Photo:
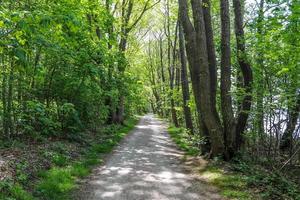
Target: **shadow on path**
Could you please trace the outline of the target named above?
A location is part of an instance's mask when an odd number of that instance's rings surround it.
[[[152,116],[154,115],[147,115],[142,118],[140,122],[128,137],[126,137],[119,147],[117,147],[105,164],[97,169],[77,195],[76,199],[81,200],[173,200],[200,200],[221,199],[213,190],[200,181],[187,174],[184,169],[180,160],[183,154],[179,151],[171,140],[166,132],[166,125]]]

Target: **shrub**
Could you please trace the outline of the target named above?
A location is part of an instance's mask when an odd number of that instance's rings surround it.
[[[69,103],[65,103],[59,107],[58,111],[59,121],[61,125],[61,129],[63,133],[66,133],[70,135],[70,134],[77,133],[81,130],[82,130],[83,126],[80,120],[78,113],[73,104]]]
[[[20,119],[18,123],[18,125],[23,132],[27,135],[28,135],[37,139],[41,136],[52,136],[57,134],[58,127],[58,123],[55,120],[54,115],[51,110],[46,109],[45,105],[40,102],[36,101],[27,101],[25,104],[25,109],[23,113],[21,114]]]

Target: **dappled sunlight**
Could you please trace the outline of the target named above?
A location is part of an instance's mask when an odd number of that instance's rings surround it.
[[[214,180],[219,178],[223,176],[222,175],[220,172],[213,172],[207,171],[209,172],[205,172],[202,174],[202,178],[206,179],[207,180]]]
[[[120,146],[115,151],[106,164],[98,169],[86,186],[90,188],[91,193],[83,195],[82,199],[97,199],[116,200],[129,199],[154,200],[175,199],[190,200],[209,199],[218,199],[218,196],[215,198],[209,193],[198,193],[202,188],[202,184],[191,176],[187,175],[181,164],[180,158],[184,155],[171,141],[160,121],[153,119],[152,115],[147,115],[141,121],[132,134],[124,140]]]

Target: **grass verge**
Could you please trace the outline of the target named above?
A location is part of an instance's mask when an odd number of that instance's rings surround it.
[[[231,199],[242,200],[263,199],[270,200],[268,199],[285,200],[300,200],[300,187],[292,181],[287,179],[282,172],[265,168],[260,165],[252,163],[241,158],[236,158],[228,163],[217,159],[209,161],[207,165],[203,168],[197,168],[197,171],[203,180],[219,188],[221,194],[226,198]],[[183,128],[178,128],[170,126],[168,130],[172,138],[181,150],[185,151],[187,155],[194,156],[199,154],[199,148],[196,148],[193,140],[200,141],[202,139],[190,137]]]
[[[106,127],[103,133],[101,142],[95,142],[86,146],[88,146],[79,158],[73,161],[68,162],[65,156],[57,153],[51,161],[53,165],[49,170],[39,172],[37,181],[34,181],[29,188],[24,189],[22,186],[27,184],[20,184],[16,181],[8,180],[0,182],[0,200],[32,200],[36,199],[53,200],[66,200],[71,199],[71,192],[78,187],[77,180],[90,174],[94,166],[99,164],[102,162],[101,157],[106,154],[112,151],[112,150],[122,139],[126,135],[134,128],[138,121],[138,118],[132,118],[124,122],[124,126],[116,126]]]
[[[170,135],[173,140],[181,150],[185,151],[187,155],[194,156],[199,155],[200,153],[200,149],[196,147],[195,142],[195,138],[187,133],[187,131],[183,128],[179,128],[171,126],[168,129],[168,131]]]
[[[198,170],[200,177],[207,182],[219,188],[221,195],[227,198],[232,199],[237,199],[241,200],[250,199],[255,199],[250,190],[248,190],[246,180],[245,182],[245,177],[240,174],[229,173],[227,172],[214,162],[211,162],[205,167]],[[201,138],[194,138],[193,136],[189,136],[186,131],[182,128],[178,128],[171,126],[167,129],[171,137],[181,150],[185,151],[187,156],[194,156],[199,155],[201,149],[195,147],[196,141],[201,141]]]

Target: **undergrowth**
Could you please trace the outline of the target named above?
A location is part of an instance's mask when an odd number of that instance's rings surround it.
[[[23,181],[9,180],[0,182],[0,200],[32,200],[36,199],[53,200],[64,200],[71,199],[71,192],[78,187],[77,182],[78,179],[88,176],[91,172],[94,166],[100,164],[102,161],[100,156],[111,152],[115,145],[117,145],[122,139],[136,124],[138,120],[136,118],[132,118],[124,122],[124,126],[118,126],[114,125],[106,127],[101,134],[103,134],[103,140],[100,142],[95,142],[92,144],[86,144],[87,148],[78,159],[74,161],[70,161],[68,157],[62,154],[62,148],[58,147],[55,153],[44,152],[44,156],[49,157],[53,166],[51,169],[44,171],[40,171],[38,175],[38,180],[34,182],[29,190],[24,188],[21,184],[26,185],[26,176]],[[26,175],[21,173],[20,177],[24,176]]]
[[[197,143],[202,140],[198,137],[194,135],[190,135],[187,130],[186,130],[183,128],[177,128],[172,126],[168,128],[168,131],[170,135],[173,140],[181,150],[185,151],[187,155],[189,155],[194,156],[199,154],[200,153],[200,149],[199,147],[200,143]]]
[[[231,163],[227,163],[217,159],[210,161],[208,165],[203,169],[198,172],[204,180],[216,186],[220,189],[220,193],[225,197],[230,199],[245,200],[260,199],[273,200],[300,200],[300,193],[299,186],[284,177],[283,174],[277,171],[271,171],[266,169],[259,165],[236,158]],[[189,136],[184,128],[178,128],[170,126],[168,131],[172,138],[181,150],[185,151],[187,155],[196,156],[200,151],[193,141],[193,137]]]

